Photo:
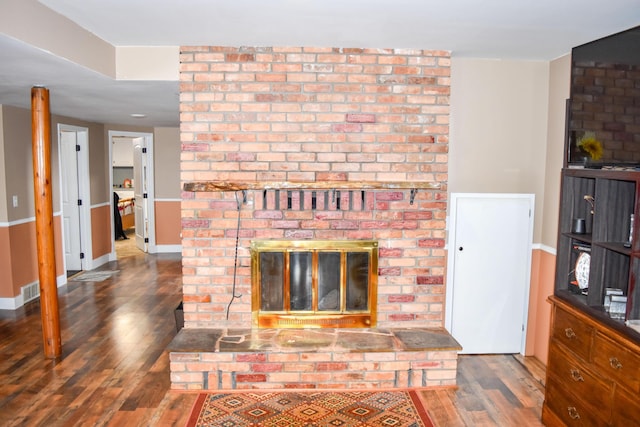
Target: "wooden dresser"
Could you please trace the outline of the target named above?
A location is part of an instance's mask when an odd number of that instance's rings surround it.
[[[542,422],[548,426],[640,426],[640,346],[619,332],[579,310],[560,298],[551,296],[550,300],[553,305],[545,400],[542,413]]]

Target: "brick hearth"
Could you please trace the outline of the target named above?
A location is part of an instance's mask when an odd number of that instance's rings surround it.
[[[217,389],[221,390],[302,388],[309,389],[357,389],[447,386],[455,384],[459,345],[445,330],[412,328],[408,329],[259,329],[250,330],[182,329],[170,346],[171,374],[172,388],[186,390]]]

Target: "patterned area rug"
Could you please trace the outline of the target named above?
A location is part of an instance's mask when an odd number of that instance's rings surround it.
[[[199,394],[186,427],[246,427],[250,426],[273,427],[434,427],[418,396],[415,391],[385,391],[377,392],[361,391],[339,392],[251,392]]]

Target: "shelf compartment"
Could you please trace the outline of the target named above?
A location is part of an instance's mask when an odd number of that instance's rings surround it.
[[[596,187],[596,178],[592,176],[584,176],[569,174],[566,170],[562,177],[561,196],[561,214],[559,220],[556,273],[555,288],[556,292],[575,290],[570,283],[573,279],[572,277],[576,261],[576,256],[573,250],[574,245],[579,244],[590,245],[593,237],[591,233],[593,226],[593,216],[591,206],[584,198],[585,194],[594,196]],[[577,234],[572,232],[573,223],[576,218],[581,218],[585,219],[586,234]]]
[[[597,179],[594,197],[595,197],[595,210],[593,228],[593,240],[600,242],[622,243],[628,240],[630,227],[630,217],[634,212],[635,205],[636,183],[633,181],[627,181],[611,179]]]
[[[630,265],[630,257],[621,253],[607,249],[601,246],[594,245],[592,248],[592,260],[589,281],[589,292],[587,300],[589,305],[598,307],[604,305],[604,300],[605,288],[614,288],[621,289],[624,295],[628,295],[628,289]]]
[[[573,220],[580,218],[584,218],[585,222],[587,235],[591,233],[593,228],[593,217],[591,204],[585,198],[585,196],[593,196],[595,199],[596,185],[596,179],[589,177],[578,177],[564,175],[562,182],[562,187],[561,204],[563,211],[560,220],[560,233],[572,233]],[[584,235],[575,235],[578,236],[586,236]]]

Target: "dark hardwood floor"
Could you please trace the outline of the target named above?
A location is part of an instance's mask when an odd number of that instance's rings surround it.
[[[174,311],[181,298],[181,267],[179,255],[148,255],[140,253],[105,265],[99,270],[120,270],[110,278],[101,282],[83,282],[71,280],[59,293],[63,354],[59,361],[44,359],[39,305],[36,301],[16,311],[0,311],[0,426],[184,426],[196,397],[195,393],[169,391],[169,363],[166,347],[176,333]],[[420,391],[433,420],[439,426],[539,426],[544,390],[542,385],[515,357],[508,355],[485,355],[481,356],[459,356],[458,388]]]

